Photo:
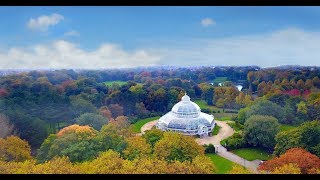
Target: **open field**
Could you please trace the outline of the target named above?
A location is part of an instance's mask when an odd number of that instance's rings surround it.
[[[268,160],[272,158],[272,155],[261,149],[255,148],[243,148],[239,149],[233,150],[231,152],[249,161],[256,160],[256,159],[263,160]]]
[[[121,86],[126,84],[128,82],[124,81],[107,81],[103,83],[107,86],[111,86],[114,82],[115,83]]]
[[[206,156],[208,156],[214,164],[215,166],[216,171],[214,172],[217,174],[225,174],[232,169],[232,166],[236,164],[231,161],[215,154],[206,154]]]

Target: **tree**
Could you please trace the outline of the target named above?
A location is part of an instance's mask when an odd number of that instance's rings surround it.
[[[100,114],[104,117],[105,117],[110,121],[112,121],[113,120],[111,111],[109,110],[107,106],[102,106],[99,110]]]
[[[158,141],[155,145],[154,150],[154,155],[159,158],[161,159],[165,159],[166,161],[171,162],[176,160],[181,162],[186,161],[190,161],[198,155],[204,154],[204,148],[196,143],[193,138],[188,136],[184,136],[184,135],[172,132],[165,132],[163,138]]]
[[[318,137],[320,136],[320,122],[316,120],[310,122],[306,122],[295,128],[287,131],[281,132],[276,135],[275,139],[277,143],[275,147],[274,153],[275,155],[279,155],[284,153],[289,149],[296,147],[302,147],[312,153],[318,155],[316,156],[320,156],[320,141]]]
[[[271,174],[301,174],[301,171],[298,165],[296,164],[289,163],[287,164],[282,165],[284,166],[276,167],[272,172],[271,170]]]
[[[9,120],[7,116],[3,114],[0,114],[0,138],[4,138],[10,135],[14,134],[14,125],[9,122]]]
[[[236,164],[232,166],[232,169],[227,173],[230,174],[252,174],[252,172],[251,172],[247,169],[244,167],[237,164]]]
[[[118,104],[110,104],[109,107],[110,112],[111,110],[112,116],[114,119],[119,116],[123,116],[123,107]]]
[[[5,139],[0,138],[0,161],[15,161],[20,162],[31,159],[31,148],[29,144],[25,141],[16,136],[10,136]]]
[[[205,153],[215,153],[215,149],[214,145],[210,143],[209,145],[205,147]]]
[[[95,136],[96,138],[97,131],[92,128],[93,127],[87,126],[72,125],[62,129],[55,135],[51,135],[44,141],[39,150],[37,158],[39,162],[43,162],[51,159],[56,156],[68,156],[72,162],[80,162],[94,158],[97,155],[99,147],[96,146],[100,145],[94,141]]]
[[[164,132],[162,130],[158,129],[150,129],[152,130],[148,130],[141,136],[146,139],[146,141],[150,144],[153,149],[154,147],[154,146],[159,140],[163,138],[163,134]]]
[[[80,125],[90,125],[88,126],[92,127],[97,130],[100,130],[102,126],[108,123],[108,119],[98,114],[92,113],[85,113],[80,116],[81,117],[76,118],[76,123]]]
[[[141,103],[136,103],[135,106],[136,115],[141,118],[143,118],[147,117],[147,116],[149,112],[146,108],[143,102],[139,102]]]
[[[320,167],[320,158],[302,148],[293,148],[288,150],[282,155],[279,156],[281,157],[276,157],[261,164],[258,169],[260,170],[273,171],[278,167],[282,167],[286,164],[293,163],[297,165],[300,169],[302,174],[307,174],[310,170],[314,168],[319,169]]]
[[[304,81],[301,79],[299,80],[298,80],[296,85],[297,87],[297,89],[301,90],[302,88],[302,90],[305,89],[306,89]]]
[[[124,155],[127,159],[132,160],[138,158],[138,159],[149,156],[151,152],[151,148],[150,144],[147,143],[145,139],[140,136],[133,136],[135,137],[130,137],[126,139],[127,143],[127,147],[126,148],[123,152],[124,152]]]
[[[278,120],[282,120],[284,115],[283,112],[283,108],[280,106],[267,100],[259,100],[254,104],[252,105],[248,111],[247,110],[245,114],[246,119],[253,115],[261,115],[272,116],[278,119]]]
[[[237,122],[241,124],[244,124],[247,118],[246,115],[248,110],[249,112],[250,108],[248,107],[245,108],[241,108],[238,113],[238,115],[236,121]]]
[[[307,79],[305,83],[305,89],[311,89],[313,87],[313,83],[311,79]]]
[[[210,84],[206,83],[203,83],[199,84],[199,86],[202,92],[201,97],[206,101],[208,105],[213,105],[213,103],[214,89]]]
[[[254,146],[258,146],[269,150],[273,149],[274,145],[276,144],[275,137],[278,132],[279,132],[279,128],[280,126],[277,119],[273,117],[269,116],[254,115],[247,119],[247,120],[244,125],[246,127],[244,128],[245,138],[248,143]]]
[[[74,96],[75,97],[71,98],[71,104],[75,114],[75,116],[78,116],[84,113],[95,113],[97,110],[95,106],[89,101],[82,98],[81,98]]]
[[[314,86],[318,88],[320,88],[320,81],[319,76],[318,78],[317,76],[313,78],[312,81]]]

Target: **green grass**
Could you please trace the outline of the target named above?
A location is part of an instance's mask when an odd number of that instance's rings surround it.
[[[215,173],[218,174],[225,174],[232,169],[232,166],[236,164],[231,161],[215,154],[206,154],[206,156],[208,156],[211,160],[215,166]]]
[[[227,81],[227,77],[216,77],[213,81],[213,83],[221,83]]]
[[[289,125],[283,124],[281,124],[280,129],[281,132],[284,131],[290,130],[296,128],[296,126]]]
[[[214,127],[213,133],[212,131],[212,135],[217,135],[218,134],[221,127],[217,125]]]
[[[152,117],[144,119],[139,120],[135,123],[133,125],[134,129],[133,129],[135,133],[139,133],[142,131],[140,131],[142,126],[147,123],[151,121],[156,120],[160,118],[160,116],[155,116],[157,117]]]
[[[194,102],[202,109],[206,108],[210,108],[209,104],[208,106],[207,103],[205,101],[201,100],[195,100]]]
[[[249,161],[256,160],[256,159],[263,160],[268,160],[272,158],[272,155],[263,150],[256,148],[242,148],[240,149],[232,150],[233,153]]]
[[[114,83],[118,84],[120,86],[124,85],[128,82],[124,81],[107,81],[103,83],[107,86],[110,86]]]

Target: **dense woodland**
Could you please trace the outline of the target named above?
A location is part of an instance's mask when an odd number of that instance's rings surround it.
[[[269,173],[280,173],[287,169],[297,173],[320,173],[320,69],[315,67],[296,67],[262,68],[250,66],[246,67],[214,67],[118,69],[110,70],[75,70],[29,71],[0,77],[0,173],[40,173],[45,171],[49,173],[167,173],[212,173],[216,168],[204,154],[209,149],[196,144],[192,138],[170,133],[153,130],[140,137],[134,135],[131,124],[148,117],[160,116],[167,112],[178,102],[185,92],[194,100],[202,100],[208,105],[220,108],[219,112],[208,108],[202,108],[203,111],[214,115],[221,112],[233,114],[232,119],[239,130],[224,142],[228,150],[232,150],[247,147],[259,147],[273,154],[275,158],[263,164],[260,169]],[[280,125],[291,125],[296,127],[287,131],[280,131]],[[246,173],[235,166],[230,173]],[[306,166],[301,158],[305,158],[302,154],[306,155],[311,161]],[[235,85],[243,85],[242,91],[238,90]],[[102,167],[106,162],[110,162],[108,167]],[[223,82],[218,82],[223,77]]]

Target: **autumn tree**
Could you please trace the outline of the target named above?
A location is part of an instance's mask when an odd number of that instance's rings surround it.
[[[164,159],[169,162],[177,160],[181,162],[186,161],[190,161],[198,155],[204,154],[204,148],[196,143],[193,138],[188,136],[184,136],[184,135],[172,132],[165,132],[163,138],[161,139],[155,144],[154,151],[155,156],[161,159]]]
[[[242,92],[240,92],[240,93],[236,98],[236,103],[240,105],[241,107],[245,107],[249,105],[253,102],[252,97],[250,95],[246,95]]]
[[[287,164],[282,165],[284,166],[276,167],[272,172],[271,170],[271,174],[301,174],[301,171],[298,165],[297,164],[289,163]]]
[[[202,92],[201,97],[206,101],[208,105],[213,105],[213,102],[214,90],[213,86],[207,83],[203,83],[199,84],[199,86]]]
[[[4,139],[0,138],[0,161],[15,161],[20,162],[31,159],[31,148],[29,144],[25,141],[16,136],[9,136]]]
[[[123,116],[123,107],[118,104],[110,104],[109,107],[108,107],[112,114],[112,116],[114,119],[119,116]]]
[[[150,144],[147,143],[145,139],[140,136],[133,136],[135,137],[130,137],[126,139],[127,143],[127,147],[126,148],[123,152],[125,157],[130,160],[138,158],[148,157],[149,156],[151,152],[151,148]]]
[[[111,111],[109,110],[107,106],[102,106],[99,110],[100,114],[104,117],[106,118],[110,121],[112,121],[113,120]]]
[[[231,167],[233,168],[227,173],[230,174],[251,174],[253,173],[244,167],[237,164],[235,164]]]
[[[314,168],[319,169],[320,167],[320,158],[302,148],[293,148],[288,150],[283,154],[279,156],[281,157],[276,157],[263,163],[259,166],[259,170],[274,171],[275,171],[277,167],[282,167],[286,164],[293,163],[297,165],[300,169],[302,174],[308,174],[308,170],[309,171]]]
[[[244,125],[244,130],[245,138],[250,145],[257,146],[268,149],[269,150],[273,149],[274,145],[276,144],[275,137],[278,132],[279,132],[279,128],[280,126],[277,119],[273,117],[269,116],[254,115],[247,119]]]
[[[91,159],[96,156],[98,152],[97,147],[98,144],[94,142],[93,137],[94,139],[97,133],[92,127],[88,126],[71,125],[62,129],[55,135],[51,135],[44,141],[39,150],[37,158],[39,162],[43,162],[51,159],[56,156],[68,156],[71,162],[78,162],[87,160]]]

